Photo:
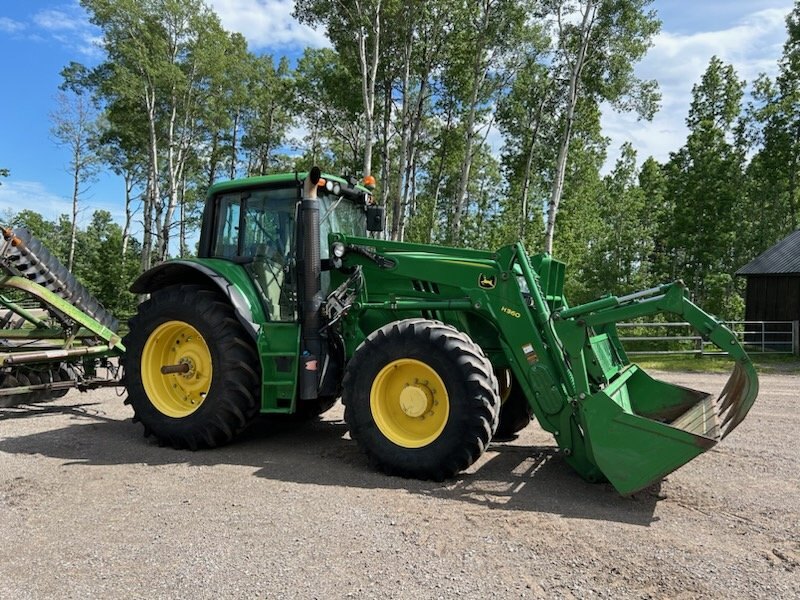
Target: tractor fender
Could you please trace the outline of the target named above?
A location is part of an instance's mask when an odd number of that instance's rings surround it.
[[[255,321],[249,304],[243,293],[230,281],[209,267],[195,262],[182,260],[172,260],[158,265],[141,274],[130,287],[130,291],[135,294],[148,294],[168,286],[178,284],[212,284],[221,291],[230,302],[238,319],[248,333],[256,340],[259,332],[260,327]]]

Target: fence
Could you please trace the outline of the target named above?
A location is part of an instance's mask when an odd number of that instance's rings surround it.
[[[625,343],[627,354],[685,354],[710,355],[723,353],[713,343],[705,341],[687,322],[677,323],[618,323],[620,338]],[[800,355],[800,321],[732,321],[726,323],[750,354],[782,353]],[[630,330],[630,335],[625,335],[626,330]]]

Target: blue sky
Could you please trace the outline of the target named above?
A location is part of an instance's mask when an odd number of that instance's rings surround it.
[[[28,0],[24,2],[0,2],[0,55],[2,59],[2,92],[0,96],[0,166],[11,169],[11,177],[3,180],[0,189],[0,222],[7,210],[35,209],[51,219],[69,211],[71,187],[65,151],[55,145],[49,133],[49,114],[54,110],[60,70],[72,60],[92,64],[101,58],[96,31],[89,25],[76,0]],[[662,161],[683,144],[686,135],[685,122],[691,90],[714,54],[733,64],[740,76],[751,82],[759,72],[774,73],[785,37],[784,19],[793,6],[790,0],[656,0],[653,5],[663,22],[662,30],[645,60],[638,67],[639,76],[658,80],[663,94],[662,109],[652,122],[637,122],[635,118],[604,110],[604,133],[612,139],[608,164],[612,164],[623,141],[630,141],[638,151],[640,162],[650,154]],[[252,51],[296,55],[306,45],[325,45],[324,36],[292,20],[292,0],[210,0],[226,28],[244,34]],[[82,219],[87,222],[93,209],[109,209],[118,220],[122,218],[122,183],[112,176],[101,175],[84,197]]]

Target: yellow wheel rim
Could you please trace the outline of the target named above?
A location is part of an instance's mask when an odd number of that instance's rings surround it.
[[[146,394],[155,408],[167,416],[177,418],[187,417],[196,411],[207,397],[211,384],[213,371],[211,353],[202,335],[190,324],[180,321],[169,321],[160,325],[151,333],[146,342],[141,356],[141,367],[142,381]],[[173,367],[181,372],[162,373],[162,367]]]
[[[435,370],[425,363],[412,359],[398,359],[386,365],[375,378],[370,393],[370,405],[373,418],[380,431],[395,444],[407,448],[418,448],[428,445],[438,438],[447,423],[449,415],[449,396],[442,380]]]

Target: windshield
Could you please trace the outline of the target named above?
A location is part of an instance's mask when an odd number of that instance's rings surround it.
[[[321,255],[323,259],[330,258],[329,253],[328,236],[332,233],[340,233],[350,236],[364,236],[366,232],[366,211],[364,206],[357,205],[345,199],[339,201],[339,197],[332,194],[320,194],[320,223]]]

